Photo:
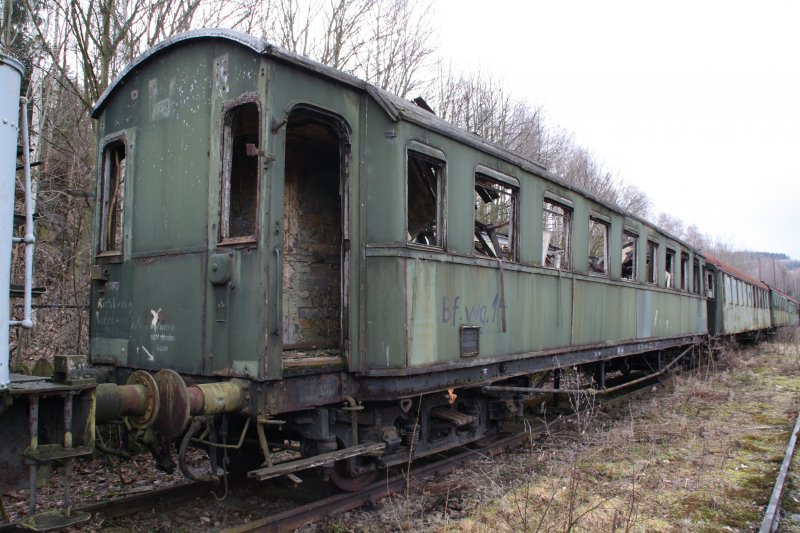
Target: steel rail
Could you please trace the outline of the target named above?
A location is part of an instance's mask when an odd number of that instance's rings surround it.
[[[773,491],[762,522],[759,533],[770,533],[776,530],[780,516],[780,503],[783,490],[796,445],[798,431],[800,431],[800,413],[799,413],[786,450],[785,455],[776,480]]]
[[[73,511],[82,511],[106,517],[114,517],[132,514],[154,507],[178,502],[209,494],[211,485],[204,483],[198,483],[190,482],[163,488],[118,497],[73,508]],[[23,532],[30,533],[30,530],[23,528],[18,521],[10,523],[0,524],[0,533],[12,533]]]

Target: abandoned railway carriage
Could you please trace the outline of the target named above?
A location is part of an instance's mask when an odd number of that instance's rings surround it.
[[[376,469],[494,434],[498,420],[514,415],[514,398],[491,384],[530,387],[533,373],[569,365],[593,365],[601,381],[606,366],[634,365],[641,354],[674,354],[707,333],[702,254],[649,224],[564,183],[542,167],[451,126],[428,111],[351,77],[237,32],[201,30],[174,37],[145,53],[126,69],[100,99],[93,113],[99,124],[99,169],[91,307],[90,359],[111,381],[135,387],[137,396],[100,386],[97,407],[124,393],[115,410],[97,419],[135,412],[139,426],[173,439],[190,427],[179,450],[182,456],[188,441],[215,414],[231,441],[260,442],[255,454],[268,465],[250,473],[265,478],[323,463],[339,487],[355,488]],[[305,461],[272,466],[268,446],[288,438],[300,442]]]
[[[798,300],[786,294],[774,287],[769,286],[769,293],[771,316],[771,324],[773,328],[777,328],[787,326],[797,326],[800,320],[798,313],[800,306]]]
[[[770,290],[768,286],[735,268],[725,264],[712,255],[706,254],[706,283],[708,299],[708,313],[709,333],[716,337],[740,337],[755,336],[768,332],[772,327],[771,317]]]

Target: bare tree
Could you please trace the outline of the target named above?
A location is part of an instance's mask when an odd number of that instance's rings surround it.
[[[431,7],[423,4],[421,0],[374,0],[369,11],[370,20],[367,26],[367,46],[359,65],[355,70],[355,74],[361,76],[374,85],[403,97],[422,86],[422,81],[418,77],[419,72],[434,51],[433,27],[430,21],[433,16]]]

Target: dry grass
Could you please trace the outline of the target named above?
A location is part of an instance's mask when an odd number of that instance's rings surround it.
[[[629,407],[626,416],[611,420],[599,414],[590,428],[578,435],[552,436],[531,457],[530,481],[510,491],[448,529],[462,531],[748,531],[759,525],[799,407],[800,391],[800,346],[794,337],[739,352],[729,351],[725,359],[716,363],[716,372],[699,371],[676,379],[670,389]]]

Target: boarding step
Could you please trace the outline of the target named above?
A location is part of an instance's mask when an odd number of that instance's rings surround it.
[[[40,532],[55,531],[59,531],[65,528],[75,526],[90,520],[92,516],[90,512],[78,511],[49,510],[33,515],[27,517],[20,522],[21,526],[28,530]]]
[[[69,459],[90,455],[94,452],[91,447],[83,446],[71,447],[67,448],[59,444],[38,445],[35,449],[28,448],[25,452],[26,458],[31,459],[38,463],[44,463]]]
[[[264,480],[315,467],[329,465],[337,461],[357,456],[371,454],[375,454],[385,449],[386,443],[366,443],[294,461],[284,463],[251,471],[247,474],[249,478],[253,478],[259,480]]]
[[[453,409],[442,407],[438,407],[431,410],[431,417],[446,421],[457,427],[464,427],[476,423],[476,417],[471,415],[466,414]]]

